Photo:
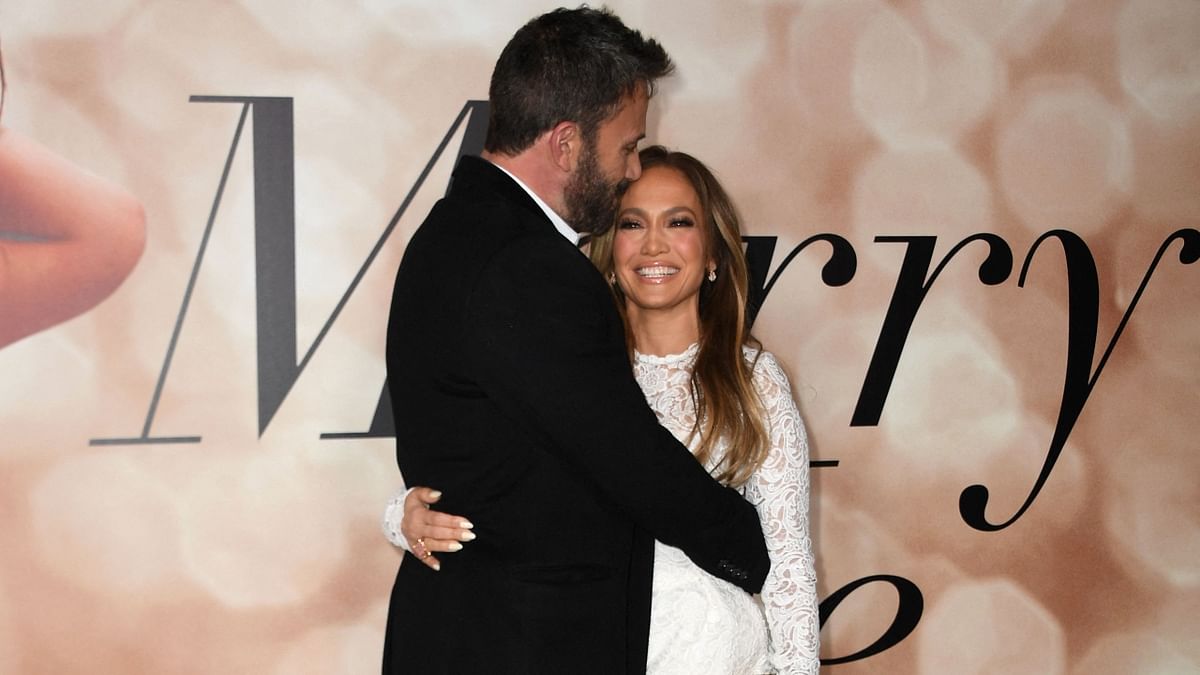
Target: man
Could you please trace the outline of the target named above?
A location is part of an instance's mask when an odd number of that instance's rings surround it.
[[[680,548],[705,570],[756,593],[769,563],[755,510],[736,493],[715,483],[682,445],[657,423],[632,375],[621,321],[604,281],[576,246],[578,233],[611,226],[621,186],[640,175],[637,151],[654,82],[673,68],[665,52],[605,10],[582,9],[551,11],[516,32],[496,63],[490,90],[491,114],[483,158],[464,157],[456,168],[448,196],[437,204],[409,243],[397,276],[388,331],[387,364],[397,430],[397,458],[408,484],[435,485],[444,492],[438,509],[470,516],[478,540],[443,563],[440,573],[419,564],[402,564],[392,594],[384,658],[384,673],[602,673],[645,672],[653,537]]]

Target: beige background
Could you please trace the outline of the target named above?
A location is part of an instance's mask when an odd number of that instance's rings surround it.
[[[957,495],[972,482],[991,488],[990,519],[1003,521],[1025,500],[1045,456],[1061,396],[1066,337],[1066,281],[1058,246],[1046,243],[1025,286],[979,284],[971,248],[946,269],[918,315],[879,426],[851,429],[849,421],[895,282],[903,247],[873,242],[878,235],[936,235],[938,259],[970,233],[996,232],[1012,246],[1018,266],[1039,234],[1060,227],[1083,236],[1098,261],[1100,292],[1099,356],[1162,241],[1177,228],[1200,226],[1200,3],[1190,0],[902,1],[760,2],[612,2],[625,21],[661,39],[680,67],[652,105],[650,139],[687,150],[712,164],[738,201],[751,233],[781,237],[775,261],[811,233],[838,232],[859,252],[859,273],[846,288],[826,288],[817,275],[825,254],[816,246],[787,268],[759,316],[758,334],[789,368],[817,458],[841,463],[815,472],[813,508],[821,598],[865,575],[894,574],[913,580],[925,595],[925,613],[913,635],[881,655],[826,670],[839,673],[1106,674],[1200,673],[1200,458],[1196,440],[1200,374],[1200,269],[1179,264],[1177,243],[1153,277],[1041,496],[1017,524],[996,534],[973,531],[957,515]],[[240,106],[188,103],[190,94],[284,96],[295,100],[299,346],[305,352],[465,100],[484,98],[492,61],[516,26],[552,6],[542,3],[107,0],[103,3],[0,1],[0,30],[10,85],[3,123],[137,194],[148,214],[148,247],[138,267],[116,293],[89,314],[0,350],[0,670],[5,673],[375,673],[391,580],[400,559],[378,532],[377,517],[390,490],[400,484],[388,440],[318,440],[319,433],[366,429],[383,377],[382,347],[390,280],[406,239],[445,184],[450,165],[441,162],[264,435],[257,435],[250,145],[240,148],[152,432],[204,437],[200,444],[90,447],[89,438],[139,435],[233,132]],[[846,599],[822,630],[824,656],[845,656],[876,640],[893,617],[895,593],[873,585]]]

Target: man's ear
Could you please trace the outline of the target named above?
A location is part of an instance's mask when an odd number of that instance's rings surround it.
[[[584,144],[581,129],[577,123],[569,121],[563,121],[554,126],[550,131],[548,139],[551,158],[555,165],[561,170],[568,173],[573,172],[583,154]]]

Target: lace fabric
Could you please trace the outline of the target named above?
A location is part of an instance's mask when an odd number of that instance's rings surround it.
[[[808,520],[809,486],[807,437],[785,374],[771,353],[746,350],[748,361],[758,357],[752,379],[766,411],[771,448],[765,461],[744,487],[743,494],[758,510],[772,565],[760,597],[752,598],[733,585],[704,573],[679,550],[657,542],[654,575],[648,671],[657,675],[680,673],[817,673],[819,667],[816,583]],[[690,385],[691,370],[698,348],[695,344],[681,354],[664,357],[636,354],[634,375],[662,424],[683,442],[687,443],[697,420]],[[720,441],[706,469],[714,470],[728,446]],[[699,439],[692,438],[693,450]]]
[[[401,532],[401,525],[404,514],[404,502],[411,488],[401,488],[388,499],[381,522],[382,531],[389,542],[407,552],[412,553],[406,539]]]

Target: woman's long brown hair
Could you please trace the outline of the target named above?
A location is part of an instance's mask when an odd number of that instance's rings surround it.
[[[695,190],[703,212],[707,253],[716,263],[716,281],[702,281],[699,300],[700,328],[699,348],[691,375],[691,392],[696,411],[696,425],[692,432],[701,438],[694,455],[703,464],[707,464],[721,439],[727,440],[728,448],[716,470],[716,478],[725,484],[737,487],[743,485],[766,458],[769,446],[763,407],[752,382],[752,375],[761,345],[751,334],[747,310],[748,294],[748,272],[742,245],[739,218],[730,198],[712,173],[703,163],[686,153],[669,151],[661,146],[651,146],[642,150],[639,155],[643,171],[656,167],[665,167],[679,172]],[[590,241],[589,256],[607,280],[613,271],[612,250],[616,227]],[[635,346],[625,307],[626,299],[618,284],[611,284],[618,310],[626,324],[626,338],[631,353]],[[754,356],[748,361],[742,347],[752,347]]]

